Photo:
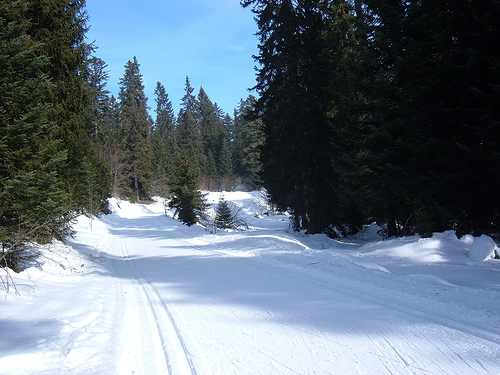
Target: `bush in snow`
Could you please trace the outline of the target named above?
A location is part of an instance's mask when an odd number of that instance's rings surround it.
[[[495,257],[496,251],[498,249],[495,243],[492,238],[483,234],[478,238],[476,238],[470,247],[469,252],[469,258],[474,261],[478,262],[493,258]]]

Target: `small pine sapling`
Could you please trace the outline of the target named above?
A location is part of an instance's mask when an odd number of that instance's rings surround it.
[[[242,227],[248,230],[248,226],[246,222],[240,218],[241,208],[232,205],[221,196],[215,211],[215,216],[214,223],[217,228],[226,229]]]
[[[233,214],[229,206],[227,201],[222,197],[221,197],[216,208],[215,224],[217,228],[221,228],[225,229],[233,227]]]

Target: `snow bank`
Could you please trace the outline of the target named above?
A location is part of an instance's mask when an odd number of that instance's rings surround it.
[[[370,242],[360,248],[361,253],[370,253],[371,256],[395,258],[416,264],[424,264],[441,263],[445,262],[455,254],[456,250],[460,250],[465,251],[464,244],[457,239],[453,233],[454,238],[450,236],[450,233],[446,232],[441,234],[435,234],[430,238],[422,238],[415,236],[391,239],[375,242]]]
[[[364,227],[363,230],[356,234],[354,237],[355,238],[359,240],[368,241],[378,241],[382,239],[382,234],[383,228],[380,226],[375,222],[373,222],[373,223],[369,225]]]
[[[380,241],[374,241],[376,237],[374,235],[373,228],[370,226],[366,235],[362,234],[356,238],[367,242],[358,249],[363,254],[380,257],[388,257],[401,260],[413,264],[421,264],[456,263],[466,264],[468,259],[477,262],[493,259],[498,248],[495,243],[490,237],[483,235],[477,238],[470,235],[466,235],[460,239],[457,238],[454,231],[448,231],[441,233],[434,233],[431,238],[421,238],[417,235],[409,237],[396,238]],[[367,239],[371,239],[370,243]]]
[[[489,259],[494,259],[495,250],[498,249],[495,243],[491,237],[485,235],[481,235],[480,237],[475,239],[471,245],[468,253],[469,257],[472,261],[479,262]]]
[[[130,219],[146,217],[150,215],[155,213],[162,212],[163,208],[162,205],[157,202],[150,204],[136,204],[123,200],[119,200],[115,198],[111,198],[109,201],[109,207],[112,212],[123,218]]]

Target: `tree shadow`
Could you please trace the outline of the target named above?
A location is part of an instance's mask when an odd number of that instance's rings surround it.
[[[63,327],[61,322],[52,319],[36,320],[26,320],[0,319],[0,332],[3,332],[0,336],[0,355],[3,357],[10,355],[17,355],[24,352],[29,353],[37,350],[41,350],[45,345],[45,343],[50,342],[58,338]]]

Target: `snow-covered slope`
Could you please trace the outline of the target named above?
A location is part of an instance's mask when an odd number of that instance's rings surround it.
[[[27,270],[12,276],[20,296],[11,288],[0,305],[0,372],[8,374],[250,374],[500,374],[500,301],[500,261],[492,259],[496,245],[488,238],[465,237],[459,240],[452,232],[439,233],[428,239],[416,237],[381,240],[374,224],[353,239],[333,240],[323,235],[308,236],[288,231],[288,217],[270,213],[259,193],[227,192],[223,197],[241,208],[250,230],[211,233],[200,226],[187,227],[165,214],[161,201],[147,206],[111,200],[113,214],[92,220],[81,216],[75,226],[78,234],[65,245],[57,242],[40,249],[43,256]],[[215,205],[221,196],[212,192],[207,198]]]

